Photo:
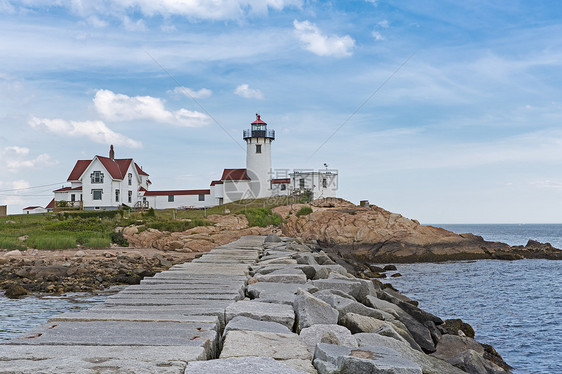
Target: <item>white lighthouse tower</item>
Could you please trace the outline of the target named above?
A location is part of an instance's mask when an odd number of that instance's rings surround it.
[[[256,120],[251,123],[251,129],[243,131],[243,137],[247,144],[247,152],[246,167],[248,175],[251,181],[250,189],[253,196],[257,198],[267,197],[271,196],[271,144],[275,137],[275,130],[267,130],[267,124],[261,120],[260,115],[256,114]]]

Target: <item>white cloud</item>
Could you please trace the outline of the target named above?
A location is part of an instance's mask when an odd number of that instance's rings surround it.
[[[177,87],[172,91],[168,91],[169,93],[178,94],[184,95],[188,97],[199,98],[207,98],[211,96],[212,95],[212,91],[210,89],[202,88],[200,90],[196,91],[187,87]]]
[[[15,10],[8,0],[0,0],[0,12],[2,13],[6,13],[10,14],[14,13]]]
[[[377,23],[377,25],[381,27],[381,28],[385,28],[386,29],[390,27],[390,25],[389,21],[385,19],[386,20],[383,20]]]
[[[126,30],[131,31],[146,31],[147,29],[146,25],[143,19],[140,19],[136,21],[131,20],[127,15],[123,19],[123,25]]]
[[[36,129],[45,130],[60,135],[71,137],[86,137],[97,143],[120,145],[133,148],[142,148],[142,143],[115,132],[109,128],[101,121],[68,121],[61,119],[41,119],[33,116],[28,122],[30,126]]]
[[[372,35],[375,39],[375,40],[379,41],[384,40],[386,39],[380,34],[381,33],[377,31],[374,31],[373,30]]]
[[[239,96],[246,98],[261,99],[263,99],[263,95],[261,91],[259,89],[255,89],[249,88],[249,84],[241,84],[235,89],[234,93]]]
[[[96,28],[104,28],[108,26],[108,22],[102,20],[96,16],[89,16],[87,20],[90,25]]]
[[[34,159],[30,159],[27,157],[30,152],[30,148],[15,146],[9,146],[0,151],[0,171],[4,169],[11,172],[17,171],[23,168],[30,168],[53,165],[58,163],[52,159],[50,155],[46,154],[41,154]]]
[[[161,99],[149,96],[138,96],[132,97],[122,94],[117,94],[109,90],[102,90],[97,92],[93,100],[96,109],[107,121],[126,121],[143,119],[185,127],[200,127],[209,124],[210,120],[208,116],[200,112],[183,109],[172,112],[165,109],[164,103]]]
[[[354,39],[347,35],[343,36],[331,35],[324,35],[316,25],[308,21],[299,22],[295,20],[293,21],[294,31],[297,37],[304,45],[307,50],[320,56],[333,56],[340,57],[351,56],[355,43]]]
[[[298,7],[302,6],[302,0],[196,0],[105,0],[100,1],[80,0],[60,0],[55,2],[57,6],[65,6],[82,16],[87,16],[93,14],[101,14],[105,15],[122,14],[127,11],[138,11],[147,16],[161,15],[165,17],[173,15],[183,16],[190,19],[221,20],[238,19],[248,14],[267,14],[268,9],[281,10],[287,7]],[[32,8],[46,7],[44,0],[25,0],[25,7]],[[0,0],[0,10],[5,8],[9,10],[13,8],[6,0]],[[54,6],[51,3],[46,6]]]

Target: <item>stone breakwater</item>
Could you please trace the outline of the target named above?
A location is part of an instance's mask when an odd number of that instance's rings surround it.
[[[506,373],[510,370],[492,347],[480,344],[470,337],[473,333],[470,327],[458,320],[445,321],[418,308],[414,302],[381,282],[355,278],[323,252],[298,240],[270,235],[266,237],[244,237],[232,243],[220,246],[192,262],[174,266],[112,296],[103,304],[78,313],[66,313],[50,319],[48,323],[0,346],[0,373],[253,373],[423,373]]]

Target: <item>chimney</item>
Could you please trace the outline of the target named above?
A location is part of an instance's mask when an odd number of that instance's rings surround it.
[[[114,153],[114,149],[113,145],[110,145],[109,158],[113,160],[114,160],[115,155]]]

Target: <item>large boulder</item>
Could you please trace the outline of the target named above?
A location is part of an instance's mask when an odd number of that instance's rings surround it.
[[[418,350],[413,349],[407,344],[392,338],[375,333],[360,333],[353,335],[357,340],[360,347],[367,346],[375,346],[386,347],[395,350],[402,356],[414,362],[420,366],[424,374],[463,374],[463,371],[442,360],[436,358],[426,354]]]
[[[317,324],[306,328],[302,329],[299,335],[307,345],[311,353],[314,353],[315,348],[318,343],[324,343],[329,344],[342,345],[354,348],[358,347],[357,341],[351,333],[346,327],[334,324]]]
[[[314,357],[314,364],[317,369],[319,374],[355,374],[359,373],[388,374],[423,374],[419,365],[403,357],[397,352],[391,349],[385,347],[363,346],[358,349],[344,346],[321,343],[316,346]]]
[[[311,326],[315,324],[337,324],[339,315],[338,311],[322,300],[314,296],[308,292],[301,289],[298,292],[293,304],[296,318],[296,324],[297,332],[299,332],[303,329]]]

